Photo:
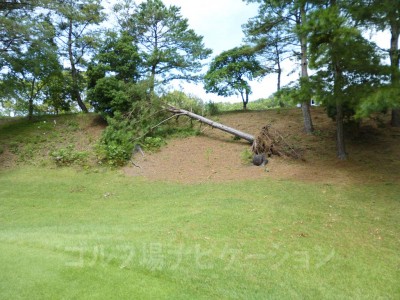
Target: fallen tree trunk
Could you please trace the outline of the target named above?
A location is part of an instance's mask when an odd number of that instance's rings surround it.
[[[170,106],[166,109],[170,112],[177,115],[185,115],[208,125],[214,128],[216,128],[245,140],[252,144],[254,141],[254,136],[251,135],[238,130],[233,128],[211,120],[204,117],[188,111]]]

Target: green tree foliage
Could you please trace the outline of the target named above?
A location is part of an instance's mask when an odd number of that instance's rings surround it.
[[[72,81],[71,96],[72,100],[79,105],[80,109],[84,112],[89,112],[82,98],[82,91],[80,87],[83,86],[82,82],[84,78],[80,72],[86,68],[88,58],[93,50],[98,46],[98,40],[99,32],[94,29],[96,25],[98,25],[106,18],[102,12],[101,0],[82,0],[78,1],[66,0],[55,6],[57,16],[56,20],[58,29],[59,40],[62,46],[62,55],[69,61],[70,67],[70,72]]]
[[[5,88],[1,96],[6,99],[13,100],[17,110],[27,111],[30,120],[33,115],[36,101],[43,101],[45,97],[45,89],[50,85],[53,78],[60,75],[62,70],[58,60],[57,51],[57,47],[54,42],[54,27],[50,24],[48,18],[37,23],[35,35],[30,36],[31,41],[26,50],[22,49],[16,52],[11,53],[5,57],[7,71],[3,76],[3,81]],[[32,28],[31,33],[35,31]]]
[[[134,4],[133,14],[122,22],[122,28],[130,33],[139,47],[139,54],[143,61],[143,73],[141,75],[151,79],[151,90],[154,90],[156,83],[164,84],[176,79],[191,80],[195,80],[199,77],[193,74],[200,72],[202,67],[201,60],[205,59],[211,54],[211,50],[206,48],[203,43],[203,37],[196,34],[193,30],[189,28],[188,20],[182,17],[179,7],[175,6],[166,7],[161,0],[147,0],[138,5]],[[122,15],[124,6],[120,4],[116,7]]]
[[[328,107],[328,111],[336,120],[337,133],[336,137],[337,145],[337,154],[340,159],[346,159],[347,155],[345,147],[343,122],[346,114],[351,116],[363,95],[369,92],[381,82],[383,73],[380,64],[381,58],[378,54],[376,45],[366,40],[352,22],[344,7],[334,1],[327,1],[320,8],[313,13],[307,26],[310,33],[310,66],[318,70],[313,77],[317,94],[322,102]]]
[[[48,4],[52,2],[52,0],[28,0],[30,1],[22,0],[8,0],[0,2],[0,11],[4,11],[6,10],[10,11],[12,10],[33,9],[37,7],[44,7],[48,5]],[[53,0],[53,2],[61,2],[64,0]]]
[[[113,32],[108,32],[97,53],[90,64],[86,73],[88,80],[88,99],[97,112],[105,113],[112,116],[114,111],[126,112],[129,110],[132,100],[128,95],[128,91],[134,83],[138,82],[139,74],[140,58],[132,37],[124,32],[120,34]]]
[[[181,16],[179,7],[174,6],[166,7],[160,0],[149,0],[137,5],[130,1],[119,3],[116,8],[120,17],[122,28],[120,33],[108,33],[104,42],[88,69],[87,73],[88,81],[88,98],[97,111],[101,112],[107,117],[108,126],[103,135],[98,147],[99,159],[113,165],[123,165],[131,156],[136,143],[152,149],[162,144],[162,138],[157,135],[158,125],[165,116],[165,110],[161,106],[162,101],[154,93],[156,82],[164,84],[176,79],[193,80],[198,78],[192,74],[201,70],[201,61],[209,56],[211,51],[205,48],[202,42],[202,37],[195,34],[188,26],[188,21]],[[133,8],[132,14],[124,14],[126,8]],[[169,100],[167,95],[163,100]]]
[[[126,112],[129,110],[131,104],[131,100],[128,94],[128,89],[129,85],[118,79],[114,76],[109,77],[104,77],[96,81],[96,85],[92,88],[88,90],[88,98],[91,104],[95,109],[95,111],[112,116],[115,111]]]
[[[97,52],[95,57],[92,60],[90,66],[97,69],[96,72],[103,76],[108,74],[112,74],[119,80],[126,82],[137,82],[140,77],[140,73],[141,59],[138,52],[138,49],[132,36],[130,36],[125,30],[120,33],[112,31],[107,31],[105,38]],[[91,82],[90,84],[95,84],[95,82]]]
[[[103,134],[97,148],[99,160],[112,166],[119,166],[124,164],[132,157],[135,146],[140,145],[145,148],[148,142],[154,147],[155,141],[160,141],[160,139],[155,137],[157,134],[154,127],[165,114],[165,111],[161,108],[161,104],[156,98],[149,101],[145,98],[140,98],[143,99],[132,102],[129,112],[123,114],[119,111],[115,111],[112,117],[108,115],[107,119],[108,125]],[[129,92],[131,93],[131,97],[136,98],[146,92],[140,84],[134,84]],[[159,146],[161,142],[156,142]],[[151,138],[153,136],[156,138]]]
[[[249,100],[249,96],[252,91],[248,81],[265,75],[266,71],[255,57],[254,49],[248,46],[241,46],[224,52],[214,58],[207,73],[204,78],[205,86],[205,91],[215,93],[221,96],[228,96],[236,94],[241,96],[243,104],[243,109],[246,109]]]
[[[64,71],[60,72],[56,72],[51,75],[43,91],[45,98],[42,108],[45,112],[58,114],[62,112],[69,112],[71,109],[71,102],[72,102],[70,97],[71,79],[68,72]]]
[[[400,53],[399,48],[400,26],[400,2],[389,0],[365,0],[363,1],[353,1],[349,7],[352,14],[356,19],[368,28],[373,28],[378,31],[389,30],[391,34],[390,45],[388,55],[390,59],[391,73],[391,78],[390,87],[386,86],[376,91],[375,95],[373,94],[368,97],[359,112],[360,115],[366,115],[377,110],[392,109],[392,118],[391,122],[393,126],[400,127],[400,99],[398,91],[400,88]],[[368,103],[372,104],[368,109]]]
[[[0,4],[0,66],[3,66],[4,62],[1,62],[1,59],[10,52],[17,51],[23,45],[28,42],[31,33],[32,23],[31,17],[32,11],[27,7],[22,5],[16,1],[6,2]]]
[[[170,92],[163,96],[162,99],[163,102],[173,106],[193,112],[197,114],[203,114],[204,112],[204,105],[203,101],[199,98],[195,96],[187,95],[184,92],[175,90],[175,91]]]
[[[22,46],[26,46],[28,45],[36,25],[35,17],[46,12],[46,8],[50,8],[52,3],[58,3],[64,0],[53,1],[49,0],[32,0],[28,1],[12,0],[9,0],[0,2],[0,58],[7,53],[19,50]]]

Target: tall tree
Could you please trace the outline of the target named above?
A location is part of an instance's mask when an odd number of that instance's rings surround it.
[[[182,17],[179,7],[175,6],[166,7],[161,0],[147,0],[138,5],[134,4],[133,14],[128,18],[124,18],[121,24],[124,30],[128,30],[138,44],[140,57],[143,59],[144,73],[143,75],[151,79],[150,90],[153,91],[157,82],[164,84],[176,79],[191,80],[196,80],[200,78],[194,74],[200,72],[202,67],[201,60],[205,59],[211,54],[211,50],[206,48],[203,43],[203,37],[196,34],[193,30],[189,28],[188,20]],[[123,7],[120,4],[117,9]]]
[[[58,16],[57,20],[59,33],[59,40],[62,46],[62,53],[69,63],[72,82],[71,97],[79,106],[83,112],[89,112],[82,98],[81,89],[83,78],[81,71],[85,69],[87,64],[87,60],[90,55],[92,50],[97,47],[97,42],[99,34],[96,30],[96,25],[98,25],[106,18],[102,12],[101,0],[81,0],[77,1],[69,0],[65,0],[55,8]]]
[[[45,20],[38,24],[36,29],[40,28],[35,36],[30,37],[31,40],[28,48],[11,54],[6,57],[7,72],[3,76],[3,80],[7,88],[3,92],[3,97],[15,99],[19,107],[27,107],[28,116],[29,120],[33,117],[35,101],[39,100],[43,100],[45,87],[50,84],[52,78],[61,72],[61,67],[58,60],[57,47],[54,42],[54,28],[49,22],[49,20]]]
[[[259,14],[247,24],[247,33],[259,35],[262,37],[267,36],[271,42],[264,45],[271,47],[278,42],[281,49],[294,46],[299,50],[295,51],[300,54],[298,56],[301,66],[300,84],[308,86],[308,32],[301,30],[302,26],[306,23],[309,15],[313,8],[312,2],[304,0],[283,0],[279,1],[273,0],[244,0],[249,3],[260,3]],[[304,128],[307,133],[312,133],[314,129],[311,116],[310,105],[311,99],[305,98],[301,99],[304,124]],[[278,41],[275,37],[279,37]]]
[[[256,59],[254,49],[248,46],[242,46],[221,53],[221,54],[214,58],[204,79],[205,83],[205,90],[208,92],[216,93],[221,96],[230,96],[234,94],[238,94],[242,97],[243,109],[246,109],[249,101],[249,96],[252,91],[248,81],[250,81],[258,77],[265,75],[266,71]]]
[[[389,52],[391,68],[391,84],[394,89],[399,89],[400,83],[400,53],[399,48],[400,26],[400,1],[384,0],[371,0],[355,1],[353,0],[350,7],[354,17],[360,22],[369,28],[373,26],[379,31],[389,30],[391,34]],[[392,115],[391,124],[396,127],[400,127],[400,99],[386,99],[386,104],[387,108],[392,108]],[[396,93],[390,92],[391,95],[396,95]],[[389,88],[384,90],[389,91]]]
[[[268,21],[275,17],[268,12],[264,12],[265,7],[260,7],[259,15],[249,20],[246,24],[242,26],[245,36],[245,41],[253,46],[258,56],[258,58],[271,72],[275,72],[277,75],[277,91],[279,92],[281,88],[281,79],[283,70],[282,63],[293,56],[293,44],[295,44],[294,36],[283,27],[284,23],[272,24]]]
[[[373,86],[378,84],[381,80],[380,62],[381,58],[377,53],[375,45],[367,41],[351,20],[344,6],[334,0],[318,1],[323,3],[312,15],[306,27],[310,34],[310,66],[318,70],[314,77],[318,87],[317,92],[327,107],[331,108],[332,116],[336,121],[336,131],[337,153],[338,158],[343,160],[347,158],[344,136],[344,120],[346,112],[352,114],[355,107],[366,92],[370,92]]]

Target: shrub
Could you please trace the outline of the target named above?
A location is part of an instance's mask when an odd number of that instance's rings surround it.
[[[146,137],[144,140],[144,142],[143,147],[147,150],[151,151],[155,151],[159,150],[162,146],[166,144],[165,140],[160,137]]]
[[[127,91],[128,85],[114,77],[106,77],[98,80],[95,86],[88,90],[88,97],[90,104],[94,107],[96,112],[99,112],[106,115],[112,115],[114,111],[125,111],[129,109],[130,102],[129,95]]]
[[[113,118],[107,118],[108,124],[107,128],[105,129],[99,142],[96,149],[98,158],[100,162],[105,162],[112,166],[119,166],[124,165],[127,160],[130,159],[134,145],[132,139],[134,132],[134,128],[132,122],[128,119],[123,117],[120,113],[116,112]]]
[[[206,105],[205,109],[206,113],[206,114],[211,116],[216,115],[220,113],[220,111],[218,107],[218,105],[211,101],[209,101]]]
[[[51,155],[52,159],[53,159],[57,166],[68,166],[74,164],[83,164],[86,160],[87,156],[87,152],[83,152],[77,151],[75,150],[73,145],[70,145],[65,148],[62,148],[52,152]]]
[[[167,94],[162,97],[162,101],[176,107],[190,111],[197,114],[203,114],[204,109],[204,105],[202,100],[199,98],[191,95],[187,95],[184,93],[180,91],[174,91]]]
[[[111,166],[121,166],[125,164],[127,160],[131,157],[132,150],[130,151],[123,145],[119,145],[115,143],[110,143],[106,144],[99,144],[97,148],[97,152],[99,161],[101,163],[105,162],[109,164]]]

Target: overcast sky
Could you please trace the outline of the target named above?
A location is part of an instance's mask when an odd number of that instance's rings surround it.
[[[181,13],[183,17],[188,19],[190,28],[194,30],[198,35],[202,35],[206,47],[213,50],[212,58],[213,57],[224,51],[235,47],[241,45],[244,37],[241,26],[247,22],[249,18],[256,16],[258,5],[253,4],[249,5],[241,0],[162,0],[167,6],[172,5],[181,7]],[[172,89],[182,90],[186,93],[195,95],[207,102],[211,100],[215,102],[227,101],[234,102],[240,102],[241,98],[237,96],[226,98],[211,94],[206,94],[201,83],[197,85],[184,83],[175,83]],[[250,101],[267,97],[276,91],[276,74],[265,77],[261,82],[252,82],[253,93],[250,97]],[[296,78],[298,74],[296,72],[289,77],[285,75],[293,69],[293,65],[287,64],[283,71],[282,82],[283,86]],[[387,48],[390,41],[388,35],[379,34],[381,41],[380,46]],[[103,0],[109,4],[118,2],[118,0]],[[143,0],[136,0],[137,4]]]

